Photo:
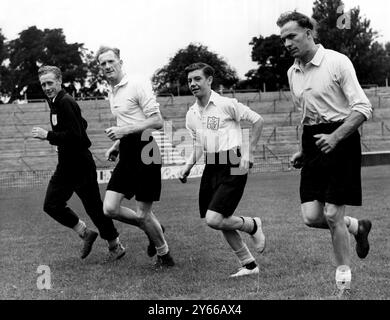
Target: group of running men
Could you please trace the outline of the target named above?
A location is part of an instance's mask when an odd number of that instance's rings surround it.
[[[58,165],[49,183],[44,203],[44,211],[61,224],[74,230],[83,240],[81,259],[87,258],[98,235],[85,224],[67,204],[74,192],[78,195],[101,237],[108,242],[108,262],[122,258],[126,251],[120,240],[112,219],[136,226],[143,230],[149,239],[147,254],[151,257],[157,254],[156,267],[163,268],[175,265],[166,240],[163,227],[152,210],[153,202],[159,201],[161,190],[161,155],[151,132],[163,128],[163,120],[151,84],[131,80],[124,71],[119,49],[103,46],[97,51],[96,58],[110,86],[109,98],[111,111],[118,123],[104,131],[113,144],[106,152],[107,159],[115,161],[119,154],[119,159],[109,181],[103,203],[100,196],[95,165],[89,148],[91,144],[86,132],[87,124],[76,101],[62,89],[62,74],[57,66],[42,66],[38,72],[40,83],[49,103],[51,131],[34,126],[31,134],[35,138],[47,141],[58,148]],[[277,22],[282,40],[287,50],[296,60],[287,72],[293,104],[302,111],[300,149],[291,157],[292,166],[301,169],[300,193],[303,221],[307,226],[330,230],[336,263],[336,285],[348,290],[351,280],[349,232],[355,237],[357,255],[364,259],[369,251],[368,235],[371,229],[371,222],[367,219],[358,220],[345,214],[345,205],[362,206],[360,138],[358,128],[372,116],[372,107],[357,79],[354,68],[348,57],[315,43],[315,20],[295,11],[282,14]],[[189,87],[196,100],[186,114],[186,126],[193,140],[193,149],[178,177],[184,181],[197,161],[204,155],[205,165],[200,184],[199,197],[200,216],[210,228],[220,230],[242,266],[231,277],[259,274],[259,268],[254,257],[243,240],[239,231],[249,234],[257,253],[264,252],[266,241],[260,217],[235,216],[234,213],[243,195],[249,170],[254,161],[254,153],[261,134],[264,122],[260,115],[235,99],[222,96],[212,90],[214,68],[200,61],[185,67]],[[240,120],[252,123],[249,146],[244,147]],[[135,211],[122,205],[122,200],[134,198],[137,202]]]

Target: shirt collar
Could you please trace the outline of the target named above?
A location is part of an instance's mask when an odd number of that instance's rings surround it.
[[[123,86],[128,83],[129,79],[127,75],[128,74],[124,74],[124,75],[121,81],[112,88],[115,89],[119,87]]]
[[[215,106],[217,102],[220,97],[220,95],[214,91],[212,90],[211,89],[211,94],[208,102],[204,108],[200,106],[199,105],[197,101],[196,100],[196,105],[199,111],[201,108],[205,109],[211,104],[209,103],[213,103]]]
[[[58,97],[60,99],[65,93],[63,89],[62,88],[52,100],[51,98],[51,101],[53,104]]]
[[[317,51],[312,59],[308,64],[311,64],[318,67],[321,63],[325,55],[325,49],[320,43]],[[295,59],[293,66],[293,69],[298,70],[302,70],[302,65],[299,59]]]

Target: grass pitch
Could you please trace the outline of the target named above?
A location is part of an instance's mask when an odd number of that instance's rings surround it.
[[[154,261],[146,255],[147,239],[143,232],[134,227],[115,221],[122,241],[127,248],[127,253],[122,259],[110,264],[104,264],[103,259],[107,251],[106,243],[100,238],[96,241],[92,253],[84,261],[77,258],[81,242],[74,232],[65,228],[43,213],[42,206],[46,185],[34,190],[2,189],[0,196],[0,242],[1,262],[0,299],[144,299],[196,300],[205,299],[237,300],[283,299],[331,299],[334,286],[335,265],[329,231],[307,228],[301,220],[298,189],[299,181],[299,172],[253,174],[249,178],[244,196],[235,215],[261,216],[267,240],[267,247],[264,254],[257,257],[261,275],[229,280],[228,275],[238,267],[238,262],[219,232],[208,228],[199,217],[198,208],[199,179],[191,179],[184,185],[177,181],[164,181],[161,201],[155,204],[154,211],[166,228],[166,237],[176,263],[175,267],[168,270],[156,271],[152,268]],[[353,283],[351,300],[390,299],[390,173],[389,166],[362,168],[363,184],[363,207],[347,207],[347,214],[358,218],[369,217],[374,224],[370,236],[371,250],[366,260],[360,260],[354,251],[355,239],[351,237]],[[51,269],[51,290],[37,290],[37,267],[45,264]],[[89,226],[95,229],[77,197],[73,196],[69,204]],[[243,234],[249,248],[254,249],[247,235]],[[124,204],[134,208],[135,203],[131,201]],[[100,189],[103,197],[105,189],[104,184]]]

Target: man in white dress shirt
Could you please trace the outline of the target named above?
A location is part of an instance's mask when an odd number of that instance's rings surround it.
[[[369,251],[368,235],[372,224],[369,220],[359,220],[345,215],[345,205],[362,206],[361,172],[361,157],[360,136],[358,130],[362,123],[371,117],[372,107],[359,83],[353,66],[349,58],[338,52],[326,49],[320,44],[315,44],[315,21],[298,12],[288,12],[279,17],[277,24],[280,28],[281,38],[286,48],[296,60],[287,72],[294,105],[302,111],[302,133],[300,150],[292,156],[291,161],[296,168],[302,168],[300,186],[301,208],[305,224],[311,227],[330,230],[337,267],[336,274],[336,284],[341,293],[350,287],[351,277],[349,232],[356,237],[356,252],[360,258],[365,258]]]
[[[109,181],[103,205],[104,213],[111,218],[136,226],[143,230],[149,238],[150,243],[147,250],[148,256],[154,256],[157,252],[157,261],[155,266],[159,268],[174,266],[174,262],[170,254],[168,245],[163,234],[164,230],[152,210],[153,202],[159,201],[161,190],[161,155],[157,144],[153,137],[151,131],[162,128],[163,122],[158,105],[150,84],[130,80],[124,71],[119,49],[108,47],[100,47],[96,55],[97,59],[102,70],[111,87],[110,100],[111,111],[117,120],[117,125],[104,130],[108,137],[115,142],[106,152],[107,159],[114,157],[119,153],[119,161],[115,168]],[[124,198],[130,199],[135,196],[137,210],[135,211],[121,205]],[[126,250],[122,247],[112,252],[113,260],[120,258]],[[152,151],[152,155],[144,150]]]
[[[263,125],[263,120],[261,116],[236,100],[221,96],[211,89],[214,73],[213,68],[205,63],[195,63],[185,69],[190,89],[196,98],[196,102],[188,111],[186,117],[186,126],[193,138],[194,148],[192,152],[180,174],[180,179],[187,177],[195,163],[199,160],[203,153],[205,153],[205,166],[200,185],[199,198],[200,216],[205,219],[206,224],[213,229],[221,230],[226,240],[236,255],[242,267],[230,277],[235,277],[258,274],[259,270],[255,259],[242,239],[238,231],[242,231],[251,235],[257,252],[262,253],[265,247],[265,237],[262,231],[262,224],[260,218],[232,216],[243,194],[247,179],[247,173],[253,160],[253,152],[260,137]],[[252,123],[252,135],[249,148],[242,148],[242,135],[240,123],[241,119]]]

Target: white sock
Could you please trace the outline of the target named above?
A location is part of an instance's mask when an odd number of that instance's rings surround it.
[[[80,237],[83,237],[85,233],[86,229],[86,223],[79,219],[78,223],[72,228]]]
[[[108,244],[109,249],[113,249],[114,248],[120,243],[119,238],[118,236],[117,238],[116,238],[113,240],[108,241],[107,240]]]
[[[354,235],[357,235],[358,231],[358,220],[355,218],[351,218],[353,217],[346,216],[345,219],[346,217],[349,221],[349,225],[347,222],[347,228],[350,233]]]
[[[243,220],[243,224],[242,225],[238,230],[248,233],[251,233],[254,229],[254,222],[253,218],[249,217],[241,217],[243,216],[239,217]]]
[[[169,248],[166,242],[160,247],[156,247],[157,254],[158,256],[162,256],[168,253],[169,252]]]
[[[335,278],[338,289],[350,289],[351,279],[352,279],[351,270],[349,266],[345,265],[340,265],[336,270],[336,274]]]
[[[246,244],[244,244],[242,248],[234,252],[239,260],[241,265],[243,266],[247,264],[255,261],[255,260],[248,248]]]

